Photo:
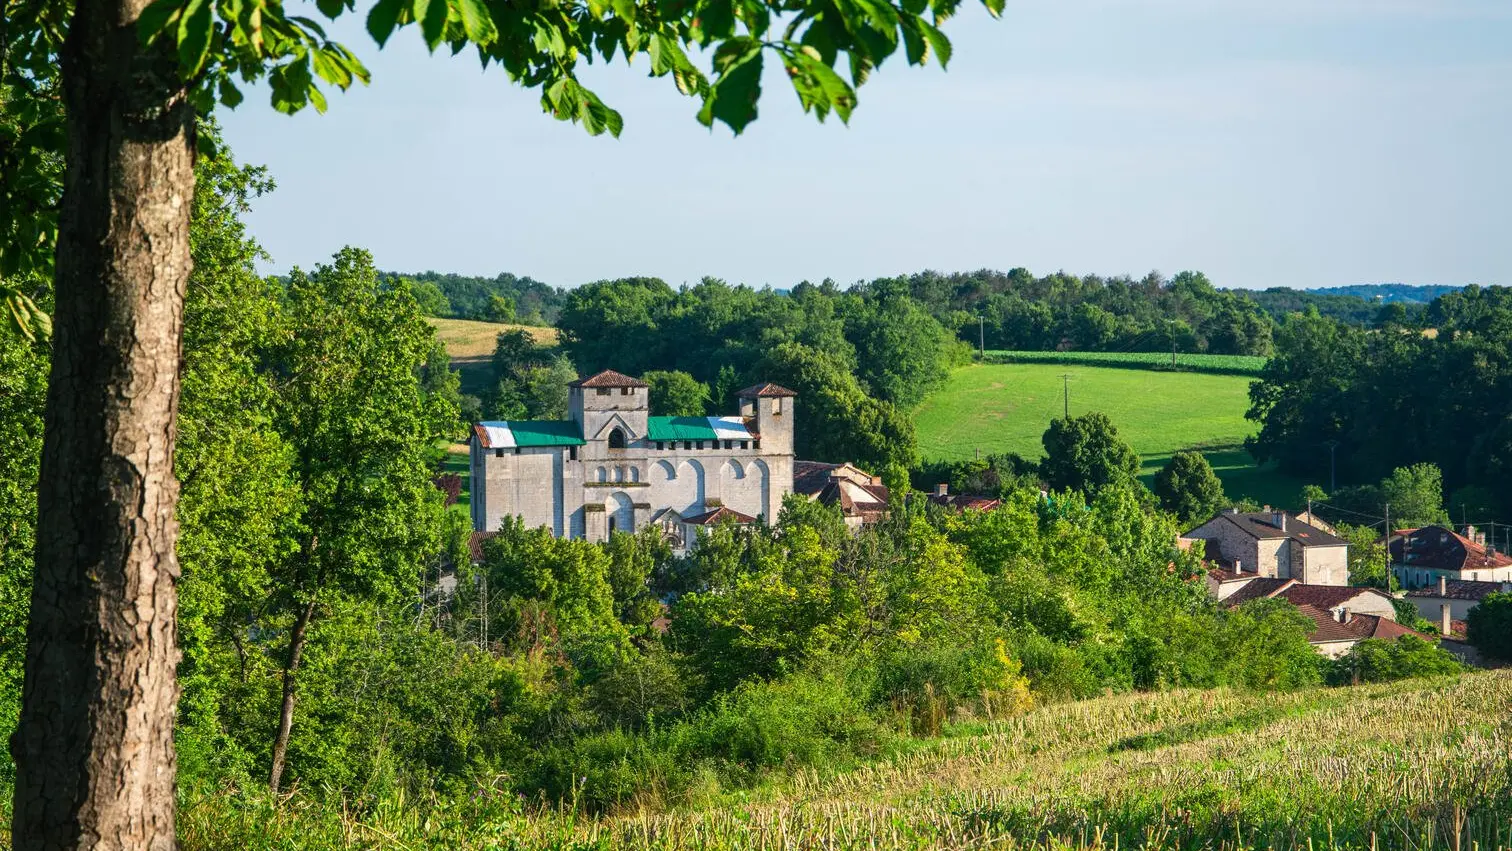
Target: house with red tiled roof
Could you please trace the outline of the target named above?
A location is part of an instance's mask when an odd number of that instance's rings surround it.
[[[794,464],[793,491],[825,505],[838,507],[848,527],[854,529],[877,522],[885,517],[889,508],[890,492],[881,479],[849,463],[831,463],[797,460]]]
[[[1497,582],[1465,580],[1452,580],[1441,576],[1435,584],[1407,591],[1404,598],[1414,604],[1422,617],[1440,625],[1440,632],[1444,635],[1464,635],[1463,624],[1471,610],[1487,597],[1495,593],[1512,593],[1512,581]]]
[[[930,503],[957,511],[973,510],[978,511],[991,511],[1001,506],[1001,500],[995,498],[966,494],[950,494],[948,484],[941,483],[936,485],[935,490],[926,497]]]
[[[1326,586],[1302,584],[1293,579],[1282,579],[1267,577],[1256,577],[1220,600],[1227,606],[1237,606],[1254,599],[1283,599],[1300,607],[1309,606],[1328,613],[1339,620],[1354,615],[1369,615],[1394,620],[1396,612],[1390,595],[1377,589],[1346,586]]]
[[[1410,589],[1427,588],[1438,584],[1439,580],[1481,582],[1497,582],[1512,581],[1512,558],[1490,546],[1471,528],[1466,530],[1471,535],[1464,535],[1443,526],[1431,525],[1419,528],[1395,531],[1387,543],[1393,571],[1403,586]]]
[[[1361,641],[1368,639],[1395,641],[1404,636],[1411,635],[1432,643],[1434,638],[1399,624],[1391,617],[1370,614],[1340,613],[1325,610],[1307,603],[1298,604],[1298,609],[1312,620],[1315,626],[1309,637],[1310,644],[1321,653],[1330,658],[1339,658]]]

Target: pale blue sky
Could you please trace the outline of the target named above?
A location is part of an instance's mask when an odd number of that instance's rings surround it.
[[[565,287],[604,277],[653,274],[676,284],[709,275],[760,286],[834,277],[842,283],[931,268],[948,271],[986,267],[1110,274],[1201,269],[1222,287],[1321,286],[1379,282],[1512,284],[1512,164],[1512,3],[1505,0],[1010,0],[1002,21],[974,9],[946,25],[957,51],[948,72],[890,61],[864,88],[850,126],[804,117],[783,78],[769,69],[760,120],[738,138],[695,122],[696,102],[679,96],[668,79],[647,79],[645,63],[591,67],[584,80],[626,116],[622,138],[594,137],[540,113],[537,97],[467,56],[428,56],[411,28],[380,53],[359,30],[346,39],[374,72],[372,86],[333,97],[327,115],[279,116],[258,93],[221,119],[238,158],[269,166],[280,188],[257,203],[250,225],[280,270],[320,262],[345,243],[368,248],[383,269],[522,274]]]

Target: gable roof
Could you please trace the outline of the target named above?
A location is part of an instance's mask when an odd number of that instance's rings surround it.
[[[794,391],[771,382],[764,382],[742,389],[736,394],[738,398],[787,397],[795,397],[799,394]]]
[[[1269,598],[1296,582],[1296,580],[1271,577],[1261,577],[1252,575],[1250,581],[1236,590],[1231,594],[1223,598],[1222,603],[1227,606],[1236,606],[1251,600]]]
[[[1405,596],[1479,601],[1493,593],[1499,593],[1508,587],[1508,583],[1449,579],[1444,581],[1445,591],[1441,595],[1436,583],[1423,588],[1407,591]]]
[[[1480,544],[1443,526],[1431,525],[1420,528],[1400,531],[1387,543],[1393,563],[1411,567],[1462,572],[1512,566],[1512,558],[1503,553],[1495,552]]]
[[[1291,539],[1305,547],[1314,546],[1347,546],[1347,542],[1336,536],[1282,512],[1223,512],[1213,519],[1225,519],[1250,536],[1257,539]],[[1282,514],[1285,518],[1285,530],[1274,522],[1274,514]]]
[[[1309,605],[1326,610],[1337,608],[1361,596],[1374,595],[1390,600],[1390,596],[1376,589],[1347,586],[1333,586],[1295,583],[1280,590],[1274,595],[1299,605]]]
[[[610,388],[623,387],[644,388],[650,386],[643,381],[613,370],[606,369],[586,378],[581,378],[569,383],[568,387],[599,388]]]
[[[483,448],[504,448],[584,445],[584,441],[580,427],[574,420],[560,421],[485,421],[474,425],[474,432]]]
[[[1339,621],[1329,612],[1307,604],[1302,604],[1297,607],[1315,623],[1315,629],[1308,637],[1309,643],[1317,644],[1374,639],[1393,641],[1409,634],[1430,642],[1435,641],[1433,637],[1408,628],[1390,619],[1374,615],[1353,615],[1346,621]]]
[[[1001,505],[1001,500],[996,498],[964,494],[945,494],[929,493],[926,498],[931,503],[959,511],[968,510],[990,511],[995,509]]]
[[[757,522],[755,518],[726,507],[721,506],[710,511],[683,519],[682,522],[689,525],[704,526],[711,526],[723,520],[728,519],[738,524],[751,524]]]

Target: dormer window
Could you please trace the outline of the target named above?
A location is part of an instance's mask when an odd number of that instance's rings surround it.
[[[608,438],[608,447],[611,449],[625,449],[627,445],[626,436],[622,429],[616,427],[610,431]]]

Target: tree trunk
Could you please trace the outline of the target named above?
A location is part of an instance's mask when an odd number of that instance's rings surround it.
[[[170,849],[174,848],[176,663],[176,485],[173,474],[183,302],[191,264],[188,237],[193,187],[194,116],[171,49],[141,50],[134,23],[148,0],[78,0],[61,58],[68,145],[57,251],[55,332],[39,489],[37,544],[21,716],[10,746],[17,766],[11,839],[16,849]]]
[[[269,783],[271,791],[276,795],[279,791],[296,703],[296,677],[307,640],[308,628],[313,618],[316,603],[312,600],[298,615],[290,636],[290,649],[283,675],[283,690],[279,724],[273,745]]]

